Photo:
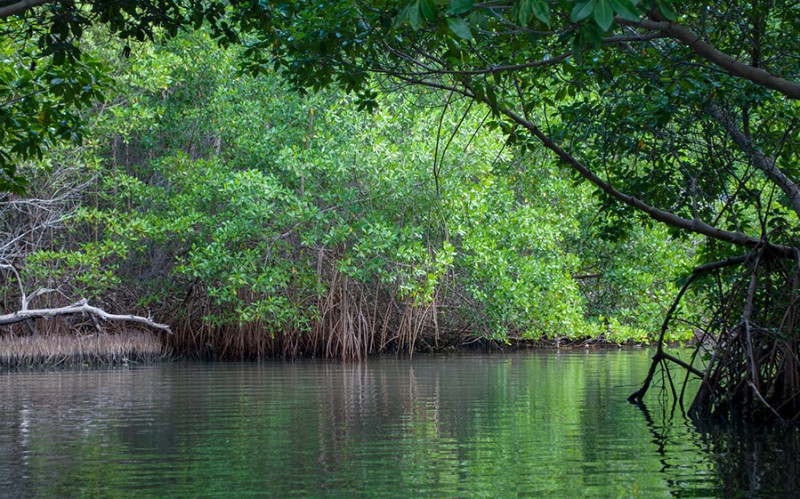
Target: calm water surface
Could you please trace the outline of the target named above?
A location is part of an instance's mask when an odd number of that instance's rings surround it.
[[[412,497],[668,497],[748,497],[797,495],[800,467],[797,431],[738,432],[697,429],[653,393],[644,411],[624,401],[643,377],[649,362],[646,351],[553,353],[549,352],[374,359],[358,364],[312,362],[243,364],[171,364],[114,370],[0,374],[0,497],[237,497],[241,496]]]

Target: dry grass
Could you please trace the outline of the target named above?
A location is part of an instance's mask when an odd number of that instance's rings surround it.
[[[84,335],[60,334],[54,335],[16,336],[4,336],[0,338],[0,367],[8,369],[31,367],[53,367],[71,365],[126,365],[130,363],[145,363],[157,361],[163,357],[163,348],[161,340],[152,333],[135,330],[115,334],[99,333]]]

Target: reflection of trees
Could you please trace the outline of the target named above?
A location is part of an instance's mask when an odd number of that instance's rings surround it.
[[[319,377],[323,398],[318,436],[324,471],[341,475],[353,474],[353,462],[363,455],[371,459],[385,459],[386,482],[414,488],[426,469],[428,484],[448,481],[471,495],[491,494],[501,490],[523,494],[575,494],[590,485],[596,493],[627,493],[626,485],[639,474],[654,468],[652,458],[641,460],[631,444],[647,449],[647,430],[620,397],[619,379],[635,379],[646,366],[647,352],[632,356],[630,352],[571,352],[454,359],[450,361],[427,358],[395,362],[386,359],[365,364],[327,364]],[[665,491],[669,480],[642,481],[642,490]],[[379,456],[380,449],[364,447],[389,440],[396,446]],[[687,456],[672,456],[674,462]]]
[[[0,439],[0,456],[14,456],[14,458],[5,460],[4,464],[0,468],[0,492],[13,490],[15,495],[22,497],[32,496],[30,488],[25,478],[30,474],[25,458],[25,442],[27,418],[26,410],[22,410],[4,417],[0,423],[0,431],[3,435]]]
[[[376,494],[402,490],[430,496],[445,490],[468,496],[494,495],[499,489],[511,495],[561,496],[587,493],[608,496],[669,493],[676,495],[716,495],[721,491],[753,494],[790,493],[797,489],[797,435],[789,430],[742,434],[693,428],[669,405],[642,407],[643,418],[622,397],[621,380],[636,379],[647,366],[647,352],[612,352],[481,356],[452,358],[374,359],[364,363],[312,362],[265,364],[172,365],[126,371],[78,372],[0,376],[0,497],[6,489],[23,496],[54,496],[79,484],[96,485],[99,494],[133,482],[140,487],[152,486],[140,474],[142,466],[159,474],[153,481],[163,487],[169,475],[171,490],[221,496],[231,492],[229,476],[234,472],[239,483],[282,496],[324,490],[340,493],[350,490]]]
[[[655,453],[661,465],[660,471],[672,495],[679,497],[710,497],[717,496],[718,492],[713,473],[711,461],[698,433],[691,430],[691,422],[679,405],[674,403],[674,398],[667,401],[665,397],[661,404],[657,404],[655,412],[651,412],[643,402],[635,404],[641,411],[651,435]],[[699,456],[693,462],[687,463],[686,455]]]
[[[716,423],[693,423],[671,397],[664,397],[660,404],[656,404],[652,411],[644,404],[637,404],[652,435],[653,448],[662,465],[661,471],[665,476],[674,495],[703,495],[727,497],[759,497],[766,496],[797,497],[800,492],[800,429],[792,426],[760,428],[752,426],[742,427],[726,427]],[[686,465],[677,458],[681,452],[694,453],[703,456],[707,466],[697,466],[696,471],[697,475],[712,473],[714,477],[713,482],[701,486],[688,480],[681,480],[675,472]]]
[[[747,427],[727,428],[716,426],[700,426],[703,444],[713,454],[720,485],[725,496],[745,495],[749,497],[775,496],[796,497],[800,494],[800,435],[797,427],[781,427],[759,428]]]
[[[7,373],[2,378],[2,409],[0,415],[0,494],[8,493],[13,496],[58,496],[59,487],[86,481],[83,485],[90,486],[92,480],[110,480],[113,466],[107,463],[87,475],[80,464],[84,459],[88,459],[102,449],[106,452],[116,448],[122,455],[135,451],[137,438],[147,438],[151,441],[167,442],[168,430],[155,435],[128,434],[129,429],[143,427],[141,420],[138,425],[125,425],[132,415],[142,408],[141,399],[149,393],[161,372],[156,370],[142,370],[137,372],[108,370],[83,372],[79,371],[40,373]],[[156,393],[156,397],[169,397],[168,393],[161,391]],[[110,433],[105,430],[111,425],[116,431]],[[70,455],[69,459],[57,456]]]
[[[363,363],[327,363],[318,365],[322,373],[314,378],[320,382],[321,403],[318,434],[320,449],[320,461],[328,472],[337,472],[358,453],[365,452],[364,447],[372,442],[385,442],[389,436],[399,446],[392,449],[385,449],[387,459],[404,460],[427,460],[450,459],[457,462],[462,449],[455,445],[447,446],[447,442],[456,442],[465,430],[463,419],[469,416],[476,403],[487,399],[494,386],[491,366],[484,362],[470,362],[446,363],[440,359],[424,358],[411,361],[384,359]],[[380,449],[373,449],[369,452],[380,453]],[[425,441],[425,446],[416,445]]]
[[[0,472],[0,483],[29,488],[32,495],[58,495],[56,491],[94,484],[103,491],[125,482],[129,471],[138,465],[179,467],[183,475],[213,482],[211,477],[231,468],[253,482],[269,483],[274,491],[311,490],[318,486],[355,487],[359,475],[369,469],[375,476],[385,473],[384,482],[410,486],[466,479],[465,470],[454,464],[475,459],[469,448],[456,442],[473,440],[495,429],[495,413],[529,391],[526,383],[508,386],[510,362],[477,358],[450,362],[439,359],[376,359],[368,363],[299,362],[291,364],[215,365],[210,370],[200,365],[157,366],[139,370],[22,374],[18,384],[12,375],[4,379],[2,416],[4,428],[0,441],[5,456],[33,456],[35,461],[17,460]],[[295,482],[284,480],[289,469]]]

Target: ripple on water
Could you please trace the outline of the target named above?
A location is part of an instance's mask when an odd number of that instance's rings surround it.
[[[641,497],[791,494],[797,490],[796,478],[787,477],[786,464],[799,471],[797,435],[737,436],[700,431],[661,407],[654,397],[645,413],[624,401],[630,385],[643,377],[648,365],[646,351],[586,354],[537,353],[376,359],[356,364],[311,362],[248,364],[178,364],[106,371],[68,371],[53,373],[5,373],[0,380],[0,497],[124,496],[358,496],[495,497],[500,496],[559,497],[570,496]]]

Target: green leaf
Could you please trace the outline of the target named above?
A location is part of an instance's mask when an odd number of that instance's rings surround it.
[[[632,0],[610,0],[611,6],[618,16],[629,21],[638,21],[641,17],[635,5]]]
[[[672,0],[662,0],[658,2],[658,7],[660,11],[668,21],[674,21],[677,17],[677,15],[672,4]]]
[[[466,13],[473,9],[473,0],[450,0],[447,11],[447,15],[452,16],[458,16]]]
[[[551,14],[549,2],[546,0],[533,0],[532,4],[534,15],[542,22],[547,25],[549,25],[551,20]]]
[[[549,24],[551,17],[549,3],[545,0],[519,0],[517,4],[517,17],[518,21],[521,26],[527,26],[532,15],[535,15],[537,19],[546,24]]]
[[[517,9],[517,21],[520,26],[527,26],[530,17],[532,12],[532,0],[519,0],[516,5]]]
[[[435,6],[432,0],[420,0],[420,10],[423,17],[426,21],[431,22],[435,21],[437,17]]]
[[[409,11],[409,21],[413,29],[417,30],[421,27],[422,23],[422,19],[420,13],[421,8],[419,0],[410,6]]]
[[[59,49],[54,52],[53,57],[53,61],[54,65],[59,66],[64,65],[64,64],[66,60],[66,55],[64,51],[60,49]]]
[[[577,3],[573,9],[570,16],[570,21],[573,23],[577,23],[587,18],[593,12],[596,0],[588,0],[581,2]]]
[[[493,111],[498,112],[499,108],[496,95],[494,89],[493,85],[488,85],[486,89],[486,100],[488,104],[489,104]]]
[[[472,39],[473,37],[471,30],[468,24],[464,19],[455,17],[447,17],[447,23],[450,30],[459,37],[463,39]]]
[[[598,0],[593,11],[594,15],[594,20],[601,29],[604,32],[608,31],[614,20],[614,13],[608,0]]]

